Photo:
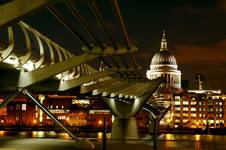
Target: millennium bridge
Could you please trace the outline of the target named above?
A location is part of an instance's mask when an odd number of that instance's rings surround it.
[[[54,92],[71,93],[78,95],[100,96],[109,107],[115,119],[113,123],[111,139],[122,139],[122,143],[125,139],[139,139],[135,117],[142,108],[150,112],[150,117],[156,136],[156,127],[163,116],[170,108],[158,109],[155,105],[147,104],[149,99],[164,80],[161,77],[154,80],[149,80],[145,78],[143,69],[137,62],[135,56],[139,51],[137,45],[131,41],[127,32],[127,26],[121,10],[119,1],[115,0],[109,0],[108,11],[112,14],[117,26],[114,30],[108,23],[106,15],[103,11],[106,2],[90,0],[79,1],[67,0],[8,0],[0,2],[0,86],[0,92],[10,92],[7,98],[0,104],[0,108],[5,106],[21,93],[30,98],[35,104],[76,141],[78,147],[94,148],[93,143],[86,139],[79,139],[72,133],[46,108],[42,104],[33,94],[37,92],[42,93]],[[41,33],[26,22],[27,19],[37,13],[44,13],[44,12],[55,19],[68,31],[76,38],[75,44],[79,45],[80,49],[68,49],[63,45],[51,40],[45,33]],[[44,18],[40,20],[43,25],[49,22]],[[59,36],[65,37],[63,35],[54,35]],[[115,33],[119,38],[116,38]]]

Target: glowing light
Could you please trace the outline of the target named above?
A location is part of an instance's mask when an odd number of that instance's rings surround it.
[[[44,137],[45,136],[45,132],[43,131],[33,131],[32,133],[32,137]]]
[[[36,124],[37,122],[37,120],[34,120],[33,123]]]
[[[61,74],[57,74],[55,77],[60,80],[62,78],[62,74],[60,73]]]
[[[87,105],[91,104],[89,103],[91,102],[87,99],[86,101],[86,99],[82,100],[84,99],[79,100],[77,99],[73,99],[72,102],[72,104]]]
[[[98,122],[99,125],[102,125],[103,123],[102,119],[101,121],[100,119]]]
[[[22,137],[26,137],[27,133],[25,132],[21,132],[18,134]]]
[[[200,137],[202,136],[198,135],[195,135],[195,141],[200,141]]]
[[[5,131],[0,131],[0,135],[4,135]]]
[[[67,116],[66,121],[69,121],[71,119],[68,117]]]
[[[1,123],[4,123],[4,120],[1,120]]]
[[[23,66],[26,70],[31,71],[35,69],[35,66],[33,62],[29,61],[28,62],[23,65]]]
[[[64,137],[65,139],[69,139],[70,137],[68,133],[64,133]]]
[[[15,56],[11,56],[9,57],[2,62],[4,62],[9,64],[14,65],[15,68],[18,64],[18,62],[19,62],[17,57]]]
[[[98,132],[97,137],[98,139],[102,139],[103,137],[103,133],[102,132]]]
[[[166,140],[174,140],[174,135],[172,134],[166,134]]]
[[[114,122],[114,118],[115,119],[113,115],[112,116],[112,123]]]

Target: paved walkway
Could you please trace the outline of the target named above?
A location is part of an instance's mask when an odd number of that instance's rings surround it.
[[[76,143],[72,140],[61,139],[47,138],[26,138],[6,137],[1,137],[0,140],[0,150],[85,150],[80,148],[76,147]],[[188,150],[210,150],[214,149],[221,150],[226,150],[226,147],[221,143],[222,144],[216,143],[210,143],[206,145],[206,143],[197,143],[195,144],[199,144],[194,146],[195,143],[187,142],[185,142],[179,145],[172,144],[168,145],[167,143],[163,143],[158,146],[158,150]],[[108,142],[106,150],[153,150],[152,145],[144,144],[123,144],[117,143],[109,144]],[[102,145],[102,143],[95,143],[95,150],[103,150]]]
[[[5,138],[0,138],[0,150],[83,150],[83,149],[76,147],[76,145],[74,141],[72,140],[58,139],[38,138],[19,138],[7,137],[3,137]],[[149,145],[144,145],[124,144],[118,144],[114,143],[116,144],[108,144],[107,146],[107,150],[151,150],[151,146]],[[102,146],[101,143],[99,144],[95,144],[96,148],[94,149],[98,150],[102,150]]]

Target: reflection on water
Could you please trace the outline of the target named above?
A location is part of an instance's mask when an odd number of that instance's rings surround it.
[[[197,135],[189,134],[162,134],[158,136],[158,140],[174,141],[197,141],[198,144],[198,141],[220,142],[222,142],[224,143],[226,139],[226,135],[201,135],[195,134]],[[11,136],[16,137],[20,137],[25,138],[23,137],[30,138],[54,138],[67,139],[71,139],[71,137],[66,133],[58,133],[54,131],[0,131],[0,137]],[[75,136],[79,138],[91,138],[96,139],[99,141],[101,141],[103,137],[103,133],[102,132],[94,133],[88,133],[82,132],[80,133],[75,133]],[[109,133],[106,134],[108,140],[109,139],[110,139],[111,134]],[[144,134],[140,136],[144,138],[146,134]]]
[[[174,140],[174,135],[172,134],[165,134],[166,140]]]
[[[200,141],[200,139],[201,135],[196,134],[195,137],[195,141]]]
[[[43,131],[33,131],[32,133],[32,137],[35,138],[41,138],[45,137],[45,132]]]
[[[19,132],[20,137],[27,137],[27,132],[23,131],[24,132]]]
[[[64,140],[65,139],[70,139],[70,137],[68,133],[63,133]]]
[[[97,138],[98,142],[102,141],[103,137],[103,133],[102,132],[98,132],[97,134]]]
[[[0,131],[0,136],[4,136],[4,132],[6,131]]]

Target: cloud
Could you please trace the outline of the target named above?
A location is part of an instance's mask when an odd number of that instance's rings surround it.
[[[223,41],[210,45],[201,46],[191,45],[178,45],[175,47],[175,51],[174,54],[179,62],[184,64],[189,63],[193,64],[196,63],[215,63],[213,64],[220,63],[225,63],[226,61],[226,40],[223,40]]]
[[[225,90],[226,82],[225,78],[226,74],[226,40],[222,40],[222,41],[213,44],[205,45],[177,45],[174,50],[174,55],[177,59],[177,63],[182,72],[183,76],[185,79],[189,79],[190,81],[194,81],[194,78],[195,74],[200,73],[205,75],[207,79],[206,87],[204,88],[213,89],[220,89]]]
[[[226,11],[226,0],[218,0],[217,3],[217,8],[221,10]]]

